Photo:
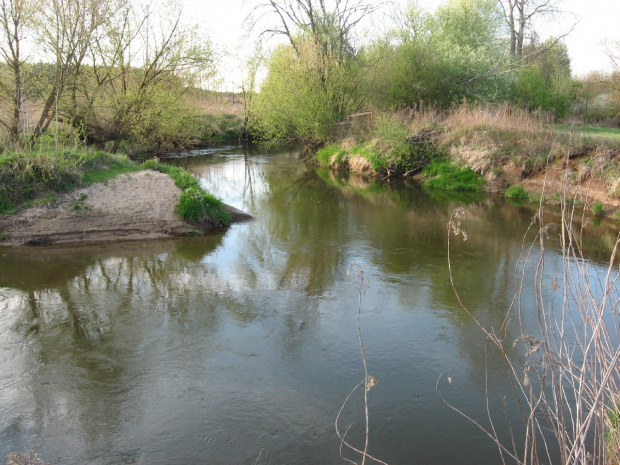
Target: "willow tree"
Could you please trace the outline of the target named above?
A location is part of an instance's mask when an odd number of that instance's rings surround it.
[[[248,103],[249,130],[257,137],[268,139],[295,140],[314,145],[324,142],[329,136],[334,124],[350,113],[359,110],[363,102],[360,86],[362,81],[361,64],[355,42],[354,31],[363,19],[378,9],[382,4],[359,1],[337,0],[269,0],[254,9],[254,27],[258,27],[259,18],[266,18],[269,23],[263,27],[262,34],[285,36],[289,44],[279,46],[267,61],[268,74],[261,87],[261,92]]]
[[[330,137],[335,123],[340,122],[345,115],[358,109],[360,105],[360,98],[357,79],[358,71],[354,69],[355,63],[351,61],[338,61],[333,55],[323,53],[322,44],[309,37],[304,41],[298,41],[295,48],[289,45],[282,45],[273,52],[267,64],[269,71],[261,86],[261,91],[248,102],[249,130],[255,138],[265,141],[275,141],[279,142],[298,141],[313,146],[323,143]]]

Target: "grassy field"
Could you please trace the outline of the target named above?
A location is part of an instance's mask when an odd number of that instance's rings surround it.
[[[559,126],[560,130],[568,132],[574,129],[577,133],[589,136],[608,138],[618,140],[620,141],[620,128],[615,128],[595,126],[573,126],[564,124]]]

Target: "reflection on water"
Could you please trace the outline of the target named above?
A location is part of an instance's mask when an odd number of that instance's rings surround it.
[[[295,152],[251,154],[235,147],[221,151],[172,160],[194,172],[204,186],[229,203],[254,215],[256,221],[233,226],[222,233],[200,238],[70,248],[0,249],[0,419],[0,456],[41,445],[40,453],[47,462],[69,464],[151,463],[256,463],[307,463],[341,463],[333,419],[348,393],[362,378],[355,322],[357,303],[346,272],[350,262],[361,263],[371,281],[363,300],[362,325],[370,373],[379,379],[371,394],[371,453],[390,463],[438,463],[498,463],[497,450],[483,434],[440,402],[435,389],[439,375],[449,369],[453,383],[441,385],[441,395],[475,418],[485,422],[485,382],[491,386],[491,410],[503,419],[502,396],[509,391],[501,357],[485,350],[482,335],[457,305],[447,275],[446,225],[451,210],[466,204],[469,241],[454,244],[455,279],[465,302],[487,326],[500,327],[514,293],[514,274],[523,236],[534,215],[530,208],[509,206],[496,199],[481,197],[458,198],[426,192],[411,181],[387,184],[306,167]],[[352,424],[347,437],[354,442],[362,440],[363,418],[359,398],[349,406],[342,424]],[[561,271],[561,256],[551,250],[546,267],[550,277]],[[592,257],[604,256],[604,239],[590,246]]]

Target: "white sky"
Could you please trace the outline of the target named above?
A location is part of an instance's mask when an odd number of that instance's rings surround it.
[[[539,24],[537,28],[541,38],[566,32],[576,23],[573,30],[565,40],[571,57],[573,75],[583,75],[590,71],[612,69],[602,44],[603,39],[620,40],[620,0],[561,0],[561,5],[566,13],[563,18],[547,21],[543,24]],[[260,0],[185,0],[185,10],[189,17],[203,27],[213,41],[221,50],[225,50],[242,58],[225,58],[221,67],[221,72],[224,82],[220,90],[238,90],[241,79],[244,57],[253,48],[252,39],[247,39],[244,20],[252,9]],[[420,5],[432,11],[442,0],[419,0]],[[407,0],[397,0],[405,4]]]

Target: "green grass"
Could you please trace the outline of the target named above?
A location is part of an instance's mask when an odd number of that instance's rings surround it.
[[[459,192],[480,192],[485,182],[484,179],[470,168],[461,168],[446,161],[440,162],[435,161],[425,168],[423,172],[428,177],[425,182],[425,186],[437,189],[449,190]]]
[[[126,156],[96,151],[89,151],[81,149],[31,152],[6,152],[0,155],[0,214],[12,212],[25,203],[39,197],[49,195],[49,191],[60,192],[67,192],[76,188],[88,185],[94,182],[106,180],[118,174],[139,170],[139,167]]]
[[[329,167],[333,156],[336,155],[338,164],[342,159],[346,152],[338,146],[334,145],[328,145],[318,150],[315,156],[317,160],[322,167]]]
[[[591,211],[596,217],[600,217],[604,216],[606,212],[602,203],[603,202],[596,202],[592,207]]]
[[[596,126],[582,126],[560,125],[560,129],[563,131],[568,131],[575,130],[577,133],[586,135],[591,136],[601,137],[614,139],[620,141],[620,129],[616,128]]]
[[[508,188],[505,193],[505,197],[509,199],[516,200],[527,200],[531,197],[524,188],[520,185],[513,185]]]
[[[167,174],[174,180],[176,186],[183,190],[177,210],[177,213],[188,222],[197,223],[208,221],[219,226],[223,226],[229,224],[232,219],[232,215],[225,209],[221,200],[203,190],[198,181],[186,170],[179,167],[163,164],[154,160],[149,160],[141,165],[143,169],[150,169]]]

